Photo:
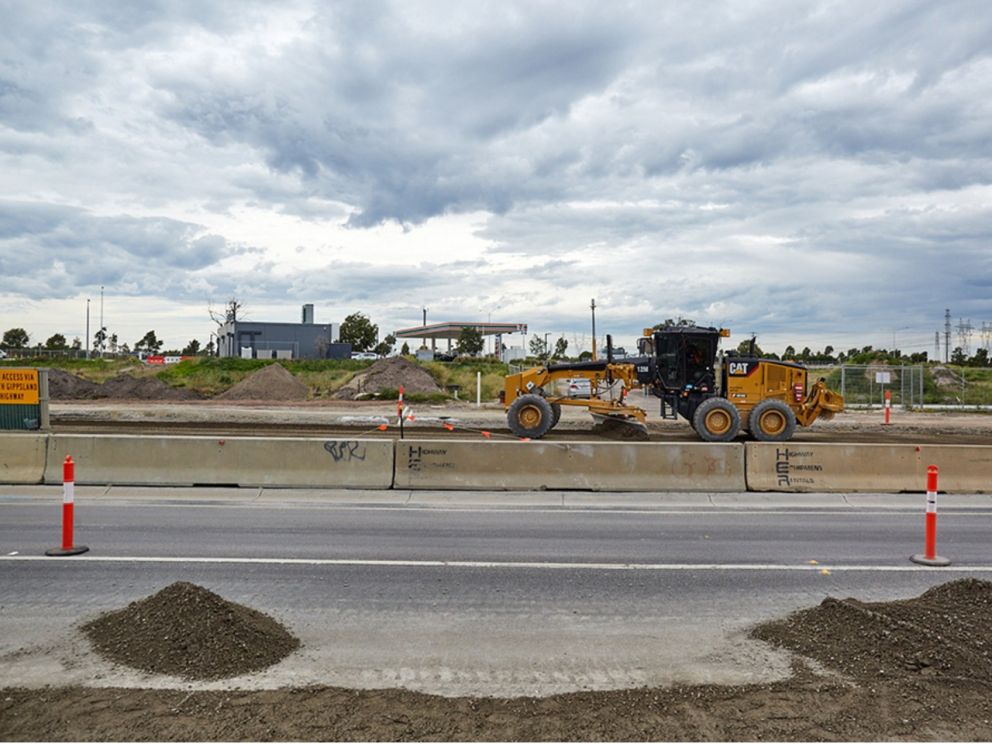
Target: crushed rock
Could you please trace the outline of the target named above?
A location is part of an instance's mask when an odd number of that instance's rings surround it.
[[[187,582],[175,582],[153,595],[131,603],[121,610],[106,613],[81,627],[99,653],[114,662],[145,671],[203,680],[225,678],[262,670],[280,661],[299,647],[299,640],[276,620],[256,610],[228,601],[204,588]]]
[[[368,368],[357,374],[347,383],[336,391],[332,397],[339,399],[357,399],[379,393],[385,390],[398,390],[402,385],[407,393],[419,393],[426,394],[443,392],[429,372],[422,367],[398,356],[378,360]]]
[[[220,400],[266,400],[289,401],[306,400],[309,390],[307,385],[298,379],[281,365],[277,363],[273,363],[264,367],[215,397]]]

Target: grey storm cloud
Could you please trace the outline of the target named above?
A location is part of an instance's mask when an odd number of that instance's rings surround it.
[[[561,305],[558,291],[597,291],[605,317],[628,331],[677,315],[786,332],[798,322],[815,330],[879,323],[929,325],[950,298],[978,317],[992,317],[991,219],[992,17],[984,0],[850,2],[492,3],[94,2],[14,4],[0,36],[0,267],[24,277],[20,291],[34,297],[66,295],[81,284],[118,280],[136,292],[164,286],[184,297],[248,292],[266,298],[335,296],[346,302],[393,308],[399,296],[421,295],[443,308],[514,303],[534,308],[535,320],[564,325],[573,309]],[[227,216],[246,203],[306,221],[333,220],[359,231],[394,222],[408,227],[456,213],[483,212],[484,258],[469,267],[424,256],[416,270],[358,260],[335,261],[323,271],[296,271],[196,224],[196,209]],[[518,261],[517,276],[498,275],[510,256]],[[81,257],[78,275],[62,270],[73,255]],[[30,198],[19,198],[20,180],[33,180]]]
[[[225,257],[246,249],[229,246],[222,236],[206,234],[201,226],[164,218],[140,218],[124,216],[98,216],[78,208],[7,201],[0,203],[0,275],[17,278],[21,292],[35,298],[64,296],[69,287],[86,287],[112,283],[133,293],[158,292],[170,284],[181,284],[183,275],[209,267]]]

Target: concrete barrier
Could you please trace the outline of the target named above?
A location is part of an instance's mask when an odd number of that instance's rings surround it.
[[[523,441],[500,442],[490,441],[406,440],[397,441],[394,487],[411,489],[549,490],[684,491],[740,491],[745,489],[744,453],[741,445],[700,443],[598,443]]]
[[[43,482],[46,460],[46,443],[47,435],[23,433],[25,434],[0,434],[0,483],[21,485],[30,484],[39,484]]]
[[[331,440],[295,438],[223,438],[186,436],[50,435],[45,483],[61,482],[61,463],[67,453],[76,461],[75,477],[78,484],[147,485],[220,485],[286,487],[386,489],[392,485],[394,452],[392,442],[383,440]]]
[[[925,491],[927,466],[934,463],[940,470],[939,487],[941,491],[960,493],[979,493],[992,491],[992,446],[966,445],[853,444],[786,443],[778,444],[747,442],[746,447],[747,489],[756,491],[831,492],[880,492]]]

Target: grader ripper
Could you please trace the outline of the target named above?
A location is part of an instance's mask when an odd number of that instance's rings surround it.
[[[792,438],[797,425],[808,427],[818,418],[828,419],[844,408],[843,396],[827,388],[823,378],[808,386],[808,370],[799,364],[739,355],[724,355],[718,375],[716,366],[719,338],[729,336],[729,330],[689,326],[646,330],[639,342],[639,356],[615,362],[608,336],[607,360],[557,363],[529,369],[507,376],[501,394],[511,431],[519,437],[538,439],[558,424],[563,405],[585,407],[601,425],[644,439],[647,435],[645,410],[627,403],[627,392],[643,386],[660,399],[661,417],[670,419],[685,418],[704,441],[727,442],[745,431],[759,441],[781,442]],[[581,398],[562,393],[558,387],[575,378],[589,381],[589,397]]]

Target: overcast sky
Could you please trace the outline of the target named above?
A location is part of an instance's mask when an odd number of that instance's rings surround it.
[[[91,299],[91,336],[99,324],[101,285],[105,326],[131,345],[152,328],[169,348],[206,340],[214,327],[207,312],[237,296],[250,320],[299,321],[301,304],[314,303],[317,323],[338,322],[350,312],[363,311],[386,332],[422,322],[481,320],[516,322],[589,346],[591,298],[597,299],[597,329],[629,344],[643,327],[678,316],[732,328],[734,345],[754,331],[764,348],[880,345],[932,352],[945,307],[977,328],[992,321],[992,9],[986,0],[865,2],[402,2],[55,2],[0,0],[0,331],[17,325],[41,342],[54,332],[83,337],[87,298]]]

